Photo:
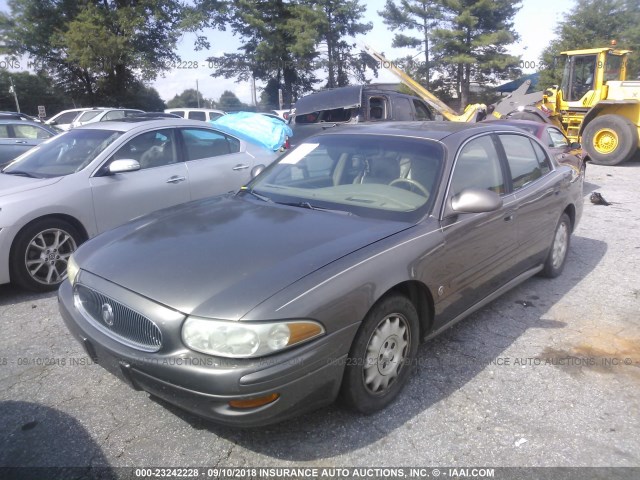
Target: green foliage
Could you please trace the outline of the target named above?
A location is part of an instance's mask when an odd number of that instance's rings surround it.
[[[209,102],[207,102],[202,95],[202,94],[195,89],[185,89],[181,94],[177,95],[172,99],[167,102],[167,108],[196,108],[199,106],[202,108],[210,108],[204,105]]]
[[[0,34],[5,40],[5,52],[28,55],[31,60],[37,62],[41,70],[48,72],[67,94],[92,104],[102,103],[123,104],[132,91],[142,91],[143,82],[155,78],[160,71],[167,70],[176,59],[175,49],[177,41],[182,32],[183,7],[180,0],[86,0],[81,2],[65,0],[50,0],[46,2],[31,0],[9,0],[10,15],[0,14]]]
[[[421,65],[416,65],[413,78],[422,82],[427,89],[431,79],[431,60],[430,56],[431,32],[443,21],[443,5],[441,1],[435,0],[387,0],[383,11],[378,12],[383,18],[384,23],[393,31],[399,32],[394,35],[392,47],[410,47],[421,51],[414,56],[417,57],[422,54],[424,60]],[[412,35],[401,33],[406,31],[412,33]]]
[[[540,86],[547,86],[560,84],[562,73],[563,63],[560,55],[561,51],[605,47],[610,45],[611,40],[617,40],[618,48],[633,50],[627,75],[631,79],[636,79],[640,74],[640,4],[635,0],[579,0],[563,21],[558,24],[555,30],[557,37],[542,53],[540,60],[546,67],[540,70]]]
[[[241,53],[226,54],[221,57],[208,59],[217,65],[217,70],[211,75],[216,77],[235,78],[239,81],[247,81],[253,77],[259,80],[268,81],[273,78],[283,88],[285,103],[289,103],[302,93],[310,90],[317,81],[313,71],[314,61],[317,55],[315,48],[317,34],[315,30],[317,15],[310,7],[301,4],[279,0],[239,0],[230,6],[230,27],[242,40]]]
[[[328,77],[326,87],[331,88],[349,85],[349,74],[354,75],[360,83],[364,82],[364,71],[369,63],[363,62],[359,54],[355,55],[351,53],[355,45],[346,40],[368,32],[374,27],[371,23],[361,23],[360,21],[367,7],[360,5],[359,0],[306,0],[305,3],[314,11],[317,16],[313,17],[313,25],[316,29],[317,37],[316,41],[326,47],[326,57],[320,59],[319,65],[327,69]]]
[[[221,95],[218,104],[219,108],[225,111],[233,111],[246,110],[249,106],[242,102],[241,102],[237,96],[231,91],[225,90]]]
[[[454,79],[453,88],[457,93],[462,108],[469,103],[471,83],[484,84],[491,80],[507,79],[519,73],[517,66],[520,58],[507,54],[506,47],[517,40],[517,35],[514,29],[513,19],[520,6],[519,0],[442,0],[443,16],[442,27],[433,31],[433,51],[438,69],[441,75]]]
[[[42,73],[36,75],[26,72],[9,72],[5,70],[0,70],[0,110],[12,111],[16,110],[14,95],[9,92],[10,84],[10,77],[12,78],[18,98],[21,112],[34,116],[38,115],[38,106],[41,105],[45,106],[47,115],[50,116],[66,108],[71,108],[73,105],[70,98],[65,97],[64,93],[54,86],[52,81],[46,74]]]

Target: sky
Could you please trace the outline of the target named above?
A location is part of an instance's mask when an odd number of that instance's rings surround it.
[[[235,52],[240,45],[239,39],[229,31],[224,32],[211,30],[206,32],[212,48],[207,51],[194,51],[194,36],[190,34],[183,35],[178,45],[178,54],[183,62],[177,66],[199,68],[175,68],[158,77],[151,85],[157,89],[163,100],[167,101],[188,88],[196,88],[196,81],[203,97],[217,100],[226,89],[232,91],[245,103],[251,104],[251,86],[249,82],[236,82],[232,79],[217,78],[210,76],[212,70],[207,62],[207,58]],[[520,35],[520,40],[508,49],[511,54],[520,55],[522,60],[528,62],[537,62],[542,51],[554,36],[554,27],[573,6],[575,0],[523,0],[522,7],[514,19],[516,32]],[[373,23],[373,28],[368,34],[354,39],[358,45],[367,44],[390,59],[400,58],[408,54],[414,55],[419,52],[406,49],[391,48],[393,34],[383,22],[377,12],[383,9],[386,0],[361,0],[367,7],[364,21]],[[384,83],[397,83],[396,77],[381,69],[375,82]],[[0,0],[0,11],[8,11],[6,0]],[[523,73],[531,73],[535,69],[524,69]],[[257,98],[261,95],[258,82]]]

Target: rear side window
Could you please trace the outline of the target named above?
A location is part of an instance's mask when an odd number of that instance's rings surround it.
[[[537,144],[534,148],[534,143],[528,138],[523,136],[512,134],[500,134],[499,137],[504,149],[507,159],[511,175],[514,191],[522,188],[539,178],[550,170],[546,156],[542,150]],[[542,153],[544,159],[539,158]],[[536,153],[536,146],[539,150]]]
[[[102,121],[115,120],[121,119],[125,117],[125,112],[120,110],[115,110],[117,111],[112,111],[107,113],[102,119]]]
[[[177,115],[181,117],[185,118],[185,112],[183,111],[172,111],[168,113],[171,113]]]
[[[494,143],[490,135],[486,135],[481,137],[473,139],[463,146],[458,155],[451,182],[450,192],[452,196],[456,195],[466,188],[473,188],[486,189],[502,195],[505,191],[505,184],[499,157]]]
[[[55,117],[55,122],[58,124],[68,124],[73,122],[74,120],[81,112],[76,111],[74,112],[69,112],[59,115],[56,119]]]
[[[209,112],[209,120],[213,121],[221,117],[222,115],[219,113],[213,112]]]
[[[401,97],[394,100],[394,109],[393,116],[394,120],[405,121],[412,120],[412,115],[411,104],[408,98]]]
[[[7,125],[0,125],[0,138],[10,138]]]
[[[181,129],[182,134],[186,151],[186,158],[188,161],[236,153],[239,151],[240,143],[238,140],[215,131],[202,129]]]
[[[205,121],[207,120],[205,112],[197,111],[192,111],[188,113],[188,118],[194,120],[198,120]]]
[[[558,130],[554,128],[548,128],[547,130],[551,140],[549,146],[558,148],[559,147],[566,147],[569,145],[568,141],[564,135]]]

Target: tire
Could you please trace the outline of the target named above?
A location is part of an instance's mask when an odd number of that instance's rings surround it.
[[[564,212],[559,220],[555,230],[551,246],[541,274],[548,278],[557,278],[562,272],[565,265],[569,247],[572,227],[569,216]]]
[[[346,365],[341,390],[342,401],[351,409],[367,414],[375,412],[385,407],[395,399],[407,382],[418,347],[419,324],[416,309],[406,297],[399,295],[391,295],[384,298],[374,305],[365,318],[353,342]]]
[[[626,161],[632,157],[638,148],[638,131],[636,126],[626,118],[618,115],[611,114],[597,117],[588,124],[585,128],[582,137],[583,146],[592,162],[596,164],[605,165],[616,165]]]
[[[66,277],[66,266],[68,258],[77,248],[83,238],[79,231],[69,222],[59,219],[42,219],[26,226],[15,238],[11,249],[10,260],[10,273],[12,282],[25,289],[37,292],[55,291]]]

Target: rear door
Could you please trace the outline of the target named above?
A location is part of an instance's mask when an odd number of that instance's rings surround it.
[[[237,190],[251,179],[250,172],[254,165],[255,160],[245,152],[241,152],[241,143],[238,139],[214,130],[194,127],[179,129],[189,180],[190,198],[196,199]]]
[[[523,135],[516,133],[500,133],[498,136],[506,157],[513,190],[517,200],[517,232],[522,270],[532,267],[541,262],[550,244],[560,213],[557,197],[560,193],[564,176],[554,172],[552,165],[544,149],[535,141]]]
[[[163,208],[187,202],[190,198],[186,165],[181,160],[177,140],[177,133],[175,129],[157,129],[138,134],[119,148],[90,181],[92,191],[98,232],[110,229],[138,216]],[[116,159],[135,159],[142,165],[140,170],[111,175],[106,173],[107,165]]]
[[[512,271],[517,260],[516,207],[515,196],[509,192],[508,180],[496,139],[488,133],[471,139],[459,149],[453,169],[441,221],[442,229],[445,239],[445,251],[440,255],[434,268],[442,274],[443,294],[440,299],[439,309],[443,323],[455,317],[507,282],[512,276]],[[478,188],[491,190],[502,197],[503,207],[493,212],[479,213],[447,213],[447,206],[451,204],[451,199],[467,188]]]

